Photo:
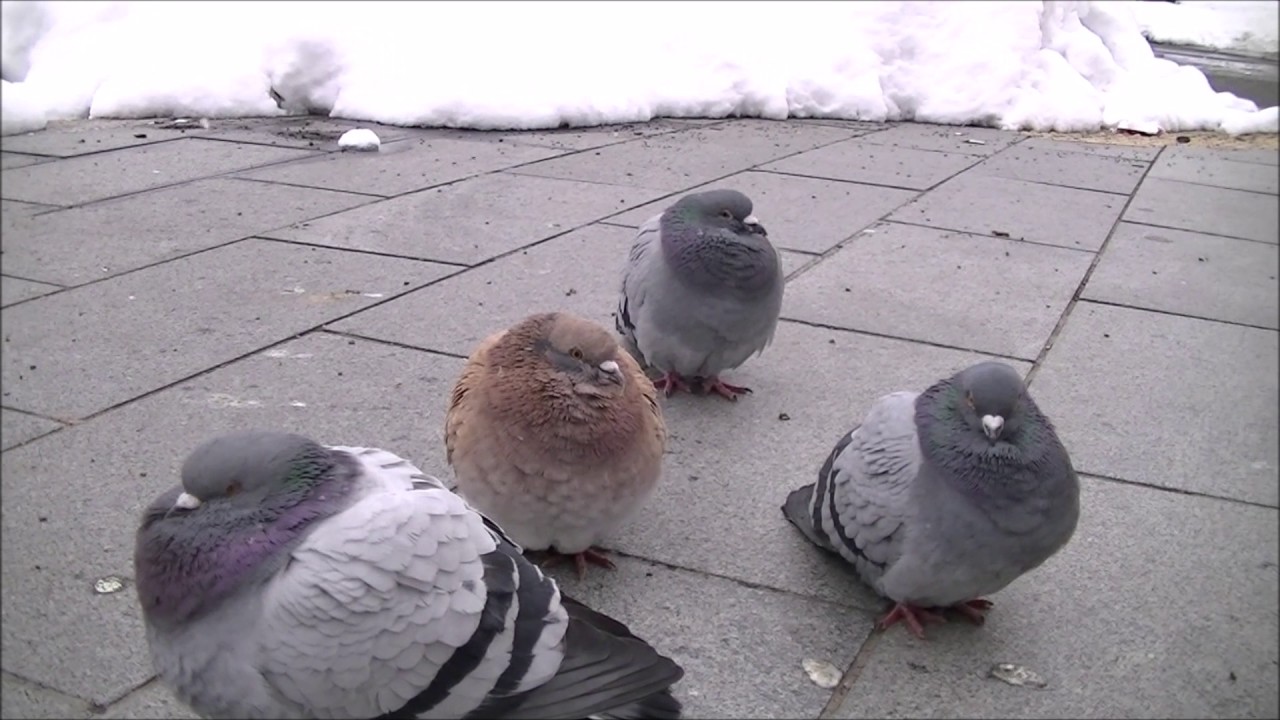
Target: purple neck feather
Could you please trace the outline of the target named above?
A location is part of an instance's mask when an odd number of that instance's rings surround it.
[[[145,615],[155,624],[177,625],[199,616],[247,584],[265,581],[288,560],[288,551],[319,521],[348,507],[356,484],[355,469],[340,462],[328,478],[314,485],[280,493],[253,507],[237,507],[228,502],[220,506],[207,505],[196,511],[204,517],[186,516],[165,517],[166,507],[153,507],[139,536],[136,552],[137,590]]]

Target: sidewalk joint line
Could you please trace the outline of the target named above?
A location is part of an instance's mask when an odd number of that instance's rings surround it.
[[[1182,312],[1134,305],[1113,301],[1082,297],[1079,302],[1153,313],[1182,318],[1221,324],[1244,328],[1275,332],[1280,331],[1280,328],[1263,326],[1244,322],[1191,314]]]
[[[1129,195],[1117,214],[1111,228],[1095,252],[1089,265],[1067,304],[1063,310],[1033,363],[1025,378],[1025,384],[1029,388],[1045,362],[1049,351],[1053,348],[1063,331],[1068,320],[1078,303],[1088,283],[1102,259],[1106,248],[1119,229],[1125,215],[1133,203],[1138,190],[1149,174],[1162,153],[1163,148],[1145,169],[1135,186],[1134,191]]]
[[[942,349],[964,352],[987,357],[992,357],[1027,363],[1032,363],[1033,359],[998,352],[958,346],[921,339],[888,334],[874,331],[837,326],[818,322],[783,316],[780,320],[808,327],[867,336],[924,345]]]

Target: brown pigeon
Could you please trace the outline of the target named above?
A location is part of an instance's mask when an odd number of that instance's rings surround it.
[[[469,359],[452,393],[445,434],[447,458],[455,473],[458,492],[528,550],[547,550],[552,557],[570,555],[582,577],[588,562],[607,568],[615,567],[596,544],[640,509],[654,491],[661,476],[666,433],[654,386],[631,356],[604,327],[569,313],[536,314],[484,340]]]

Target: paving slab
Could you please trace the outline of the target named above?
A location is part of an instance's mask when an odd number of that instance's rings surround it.
[[[849,183],[833,183],[818,179],[749,170],[690,190],[696,192],[716,188],[732,188],[746,193],[753,201],[755,213],[768,230],[775,247],[818,253],[823,253],[917,196],[914,191]],[[680,193],[609,218],[608,223],[637,227],[687,193]]]
[[[1074,539],[1057,555],[992,598],[995,605],[981,629],[962,622],[930,627],[923,643],[896,626],[882,635],[836,718],[930,717],[947,718],[1177,718],[1230,717],[1273,718],[1277,716],[1277,514],[1274,510],[1120,484],[1083,477],[1082,514]],[[996,663],[1014,663],[1037,673],[1049,684],[1043,689],[1013,686],[986,676]]]
[[[1119,157],[1112,157],[1063,149],[1053,149],[1028,146],[1024,143],[1009,148],[985,160],[967,172],[979,175],[991,175],[1004,178],[1024,180],[1052,185],[1085,189],[1128,195],[1134,190],[1150,166],[1148,162]]]
[[[581,582],[568,569],[553,572],[565,593],[626,623],[634,633],[680,663],[686,674],[673,691],[683,704],[685,718],[817,718],[832,692],[811,683],[802,666],[804,660],[813,658],[846,668],[871,630],[873,619],[869,613],[834,604],[624,557],[619,559],[617,572],[592,576]]]
[[[1182,145],[1166,146],[1161,153],[1162,158],[1212,162],[1220,160],[1261,164],[1275,166],[1280,163],[1280,151],[1273,149],[1252,149],[1208,148]]]
[[[874,144],[861,138],[855,138],[803,153],[764,165],[761,169],[810,177],[887,186],[915,190],[926,190],[953,176],[978,162],[979,158],[968,154],[921,150],[904,147]]]
[[[708,182],[777,159],[856,135],[861,131],[827,126],[803,126],[764,120],[745,121],[697,127],[680,132],[650,137],[538,163],[520,168],[519,173],[543,176],[650,188],[673,192]]]
[[[100,713],[95,713],[94,717],[106,720],[196,720],[200,717],[183,703],[165,686],[155,680],[130,694]]]
[[[1135,309],[1082,302],[1076,305],[1031,385],[1039,406],[1054,422],[1078,470],[1114,478],[1275,506],[1278,498],[1276,447],[1280,447],[1277,332]]]
[[[8,306],[19,302],[51,293],[63,288],[59,286],[8,276],[0,276],[0,306]],[[6,268],[10,260],[6,259]]]
[[[298,223],[264,234],[268,237],[471,265],[567,231],[658,196],[659,191],[496,172],[430,190],[413,193],[312,221]]]
[[[1246,239],[1275,244],[1280,242],[1280,199],[1275,195],[1221,188],[1150,177],[1141,184],[1123,218],[1127,221]]]
[[[816,548],[785,520],[780,509],[790,491],[812,482],[836,441],[864,418],[872,402],[887,393],[900,390],[922,390],[935,381],[990,356],[847,332],[806,326],[786,321],[780,323],[774,343],[762,354],[727,375],[727,381],[752,387],[754,393],[732,404],[715,397],[678,396],[661,401],[669,435],[664,480],[646,508],[632,522],[607,539],[604,545],[657,561],[878,612],[885,606],[839,559]],[[1025,374],[1030,365],[1013,360],[1011,364]]]
[[[370,196],[225,178],[213,178],[31,217],[1,239],[6,271],[26,277],[69,286],[94,281],[268,231],[288,223],[320,217],[374,201]]]
[[[4,542],[0,549],[5,594],[2,665],[10,672],[38,678],[58,690],[103,704],[110,704],[148,679],[152,672],[132,584],[132,543],[138,515],[155,496],[174,485],[185,454],[213,435],[247,427],[276,428],[308,434],[325,443],[368,443],[404,454],[428,472],[447,473],[442,436],[447,394],[463,364],[459,360],[320,332],[279,345],[0,456]],[[95,579],[109,575],[123,577],[129,587],[119,593],[102,596],[91,591]],[[65,478],[92,478],[92,493]],[[368,378],[381,378],[376,388],[367,385]]]
[[[1095,257],[1091,253],[1016,241],[893,223],[882,223],[857,236],[838,251],[788,284],[782,316],[810,323],[864,331],[1034,360],[1047,342]]]
[[[0,412],[0,436],[5,450],[63,427],[62,424],[48,419],[4,408]]]
[[[1099,156],[1149,162],[1154,161],[1161,152],[1161,146],[1121,145],[1084,141],[1070,138],[1059,140],[1036,136],[1029,136],[1017,143],[1017,147],[1042,150],[1086,153]]]
[[[287,337],[446,275],[455,268],[428,263],[252,239],[4,309],[3,398],[8,406],[56,418],[81,418]]]
[[[1082,295],[1089,299],[1276,329],[1280,324],[1277,279],[1280,254],[1276,245],[1121,222],[1110,240]]]
[[[564,151],[508,143],[467,141],[445,138],[416,137],[383,144],[378,152],[355,152],[329,153],[282,165],[241,173],[240,177],[273,182],[391,197],[462,179],[559,155]]]
[[[26,153],[65,158],[117,149],[147,145],[203,134],[203,129],[194,121],[189,127],[180,127],[168,120],[102,119],[52,121],[43,131],[0,137],[0,147],[5,151]]]
[[[899,147],[948,152],[955,152],[979,156],[992,155],[1019,141],[1023,137],[1019,133],[988,128],[960,126],[945,126],[910,123],[899,123],[882,131],[866,134],[866,142]]]
[[[35,155],[31,155],[8,152],[2,152],[0,155],[0,169],[8,169],[29,166],[52,161],[54,158]]]
[[[1273,194],[1280,192],[1280,173],[1274,165],[1232,160],[1222,153],[1178,153],[1165,151],[1153,165],[1149,177],[1241,190]]]
[[[612,328],[622,267],[635,235],[633,229],[597,224],[577,230],[461,274],[397,300],[328,325],[331,329],[467,357],[485,337],[534,313],[561,310],[576,313]]]
[[[1027,241],[1086,250],[1100,249],[1124,207],[1126,199],[1112,194],[989,176],[962,174],[893,213],[889,220],[981,234],[997,234]]]
[[[0,675],[0,715],[8,720],[44,718],[80,718],[87,717],[90,711],[89,704],[85,701],[41,686],[5,672]]]
[[[0,191],[6,199],[66,206],[72,206],[261,165],[266,165],[308,155],[304,150],[215,141],[191,137],[144,146],[115,150],[26,167],[6,170],[0,173]]]

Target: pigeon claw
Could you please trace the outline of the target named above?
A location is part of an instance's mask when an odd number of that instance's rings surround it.
[[[994,605],[991,601],[981,598],[976,598],[971,600],[965,601],[952,606],[951,607],[975,625],[982,626],[985,622],[985,613]]]
[[[878,621],[877,626],[882,630],[886,629],[899,621],[904,622],[910,631],[919,639],[924,639],[924,623],[945,623],[946,618],[934,610],[950,609],[955,611],[975,625],[980,626],[985,623],[985,614],[994,604],[990,601],[980,597],[943,608],[926,609],[922,607],[903,603],[895,603],[894,607]]]
[[[877,627],[884,631],[901,620],[913,635],[922,640],[925,639],[924,628],[924,623],[942,623],[946,622],[945,618],[941,615],[918,606],[897,602],[890,611],[877,622]]]
[[[659,390],[663,390],[666,397],[670,397],[678,391],[693,392],[691,385],[681,376],[673,371],[668,371],[661,377],[654,381],[654,387]]]
[[[580,552],[568,554],[552,550],[545,551],[546,557],[540,565],[544,568],[548,568],[568,558],[572,558],[580,581],[585,578],[589,564],[611,570],[616,569],[616,565],[607,555],[607,550],[594,546]]]
[[[750,388],[743,386],[737,386],[726,383],[716,377],[705,380],[705,392],[709,394],[717,394],[731,401],[737,402],[738,396],[753,393]]]

